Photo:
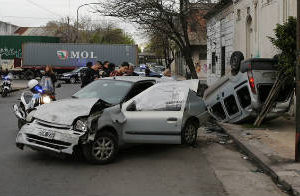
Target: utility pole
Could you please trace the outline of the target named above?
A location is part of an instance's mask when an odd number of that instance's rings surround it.
[[[85,3],[87,4],[83,4],[78,7],[76,13],[77,14],[76,19],[76,30],[77,30],[75,43],[76,43],[79,36],[79,9],[84,6],[91,5],[98,5],[102,3]]]
[[[296,76],[296,131],[295,150],[295,160],[296,162],[300,162],[300,0],[297,0],[297,57]]]

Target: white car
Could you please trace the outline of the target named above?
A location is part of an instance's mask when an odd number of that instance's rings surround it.
[[[158,143],[163,144],[187,144],[192,145],[196,142],[197,136],[197,130],[200,125],[207,117],[206,107],[202,99],[197,94],[199,84],[199,80],[195,80],[178,82],[165,82],[157,83],[158,79],[134,77],[116,77],[112,78],[98,80],[90,84],[75,94],[72,99],[61,100],[42,106],[35,112],[31,121],[24,125],[18,134],[16,140],[17,146],[22,149],[26,146],[39,150],[49,151],[59,153],[72,154],[77,150],[82,150],[85,158],[91,162],[101,164],[107,163],[113,161],[117,155],[118,149],[126,144]]]

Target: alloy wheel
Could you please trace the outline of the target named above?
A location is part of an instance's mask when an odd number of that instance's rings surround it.
[[[107,137],[99,137],[93,144],[92,152],[94,156],[97,160],[104,161],[109,159],[113,154],[115,150],[114,147],[114,142],[111,138]]]

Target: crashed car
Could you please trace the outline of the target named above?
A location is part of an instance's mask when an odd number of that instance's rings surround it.
[[[113,79],[102,79],[94,82],[73,95],[71,99],[62,100],[46,105],[39,107],[34,114],[30,122],[23,126],[17,135],[16,142],[17,146],[22,149],[26,146],[33,149],[68,154],[73,154],[76,150],[80,149],[87,160],[93,163],[102,164],[108,163],[114,160],[117,155],[119,149],[126,144],[142,144],[146,143],[167,144],[195,144],[197,136],[197,130],[199,126],[207,117],[206,107],[202,99],[197,95],[197,89],[199,84],[199,80],[180,82],[163,82],[155,84],[158,81],[148,79],[146,80],[139,77],[117,77]]]
[[[257,116],[261,110],[269,94],[276,79],[276,68],[277,60],[268,58],[253,58],[243,61],[243,55],[239,52],[235,52],[231,58],[232,65],[232,73],[223,77],[205,91],[203,98],[207,106],[209,113],[217,120],[224,122],[235,123],[239,123],[253,121]],[[293,92],[293,86],[288,87],[283,87],[280,91],[279,96],[276,101],[276,103],[272,109],[267,115],[266,120],[270,120],[278,117],[289,110],[290,102]]]

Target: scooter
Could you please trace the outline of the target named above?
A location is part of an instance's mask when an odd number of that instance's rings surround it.
[[[20,103],[18,104],[14,104],[13,106],[13,110],[18,120],[18,128],[21,129],[21,128],[26,122],[30,122],[33,114],[33,111],[39,106],[43,104],[47,104],[51,102],[56,100],[55,97],[53,85],[50,78],[48,77],[43,77],[40,83],[39,83],[32,88],[31,87],[30,91],[26,91],[21,94]]]
[[[2,81],[1,88],[2,89],[1,93],[2,97],[5,97],[9,95],[10,92],[11,94],[12,88],[12,80],[10,75],[9,75],[2,77]]]

